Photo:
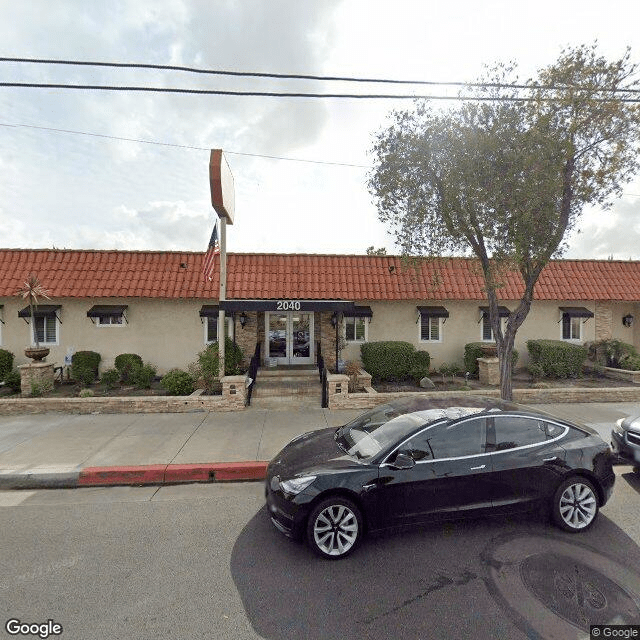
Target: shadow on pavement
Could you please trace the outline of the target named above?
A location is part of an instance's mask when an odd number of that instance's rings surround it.
[[[627,484],[637,492],[640,493],[640,474],[632,471],[631,472],[625,473],[619,476],[627,482]]]
[[[565,534],[545,523],[537,513],[437,523],[403,532],[368,536],[352,556],[336,562],[317,558],[304,544],[291,541],[275,530],[264,507],[251,519],[237,539],[231,557],[231,573],[252,626],[259,635],[270,640],[387,639],[441,638],[446,637],[503,638],[583,637],[589,623],[616,618],[640,625],[640,551],[634,541],[602,514],[590,531],[580,535]]]

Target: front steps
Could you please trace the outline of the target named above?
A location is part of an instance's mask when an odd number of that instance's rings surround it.
[[[271,368],[263,367],[258,370],[256,382],[252,392],[251,407],[258,409],[270,409],[321,408],[321,386],[317,367],[289,368]]]

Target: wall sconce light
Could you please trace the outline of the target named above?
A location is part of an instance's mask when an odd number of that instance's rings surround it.
[[[338,313],[334,312],[331,317],[330,319],[332,327],[335,328],[337,325],[338,320],[337,318],[337,314]]]
[[[626,327],[630,327],[633,325],[634,317],[632,314],[626,314],[622,319],[623,325]]]
[[[239,318],[240,324],[243,329],[244,329],[246,323],[248,318],[245,312],[242,312]]]

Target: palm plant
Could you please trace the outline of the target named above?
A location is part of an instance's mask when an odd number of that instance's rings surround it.
[[[36,348],[39,348],[38,334],[35,325],[35,310],[37,307],[39,297],[49,299],[49,291],[44,288],[36,275],[32,273],[23,284],[22,288],[17,292],[23,299],[28,300],[30,311],[31,325],[33,333],[33,337]]]

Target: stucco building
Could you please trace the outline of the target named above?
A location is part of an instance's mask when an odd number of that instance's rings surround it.
[[[260,343],[263,364],[305,365],[316,363],[319,348],[330,367],[334,365],[336,335],[344,340],[340,360],[358,360],[362,341],[404,340],[430,352],[434,368],[445,362],[462,362],[465,343],[493,340],[486,312],[482,275],[474,260],[458,258],[424,261],[410,268],[394,256],[255,254],[228,254],[227,301],[218,302],[218,270],[211,282],[202,276],[204,253],[138,251],[0,250],[0,347],[14,352],[17,365],[27,361],[22,351],[33,342],[27,305],[16,293],[29,274],[36,274],[51,296],[38,305],[35,329],[40,341],[52,349],[47,361],[63,364],[65,357],[78,350],[94,350],[102,355],[101,369],[111,367],[116,354],[132,352],[158,367],[160,373],[174,367],[186,368],[209,341],[217,340],[217,316],[221,307],[229,317],[226,331],[240,346],[248,359]],[[640,347],[640,261],[561,260],[550,263],[539,278],[531,311],[518,333],[515,345],[522,357],[519,364],[526,364],[526,340],[534,338],[559,339],[582,343],[611,336]],[[518,273],[508,275],[499,294],[502,314],[514,308],[523,288]]]

